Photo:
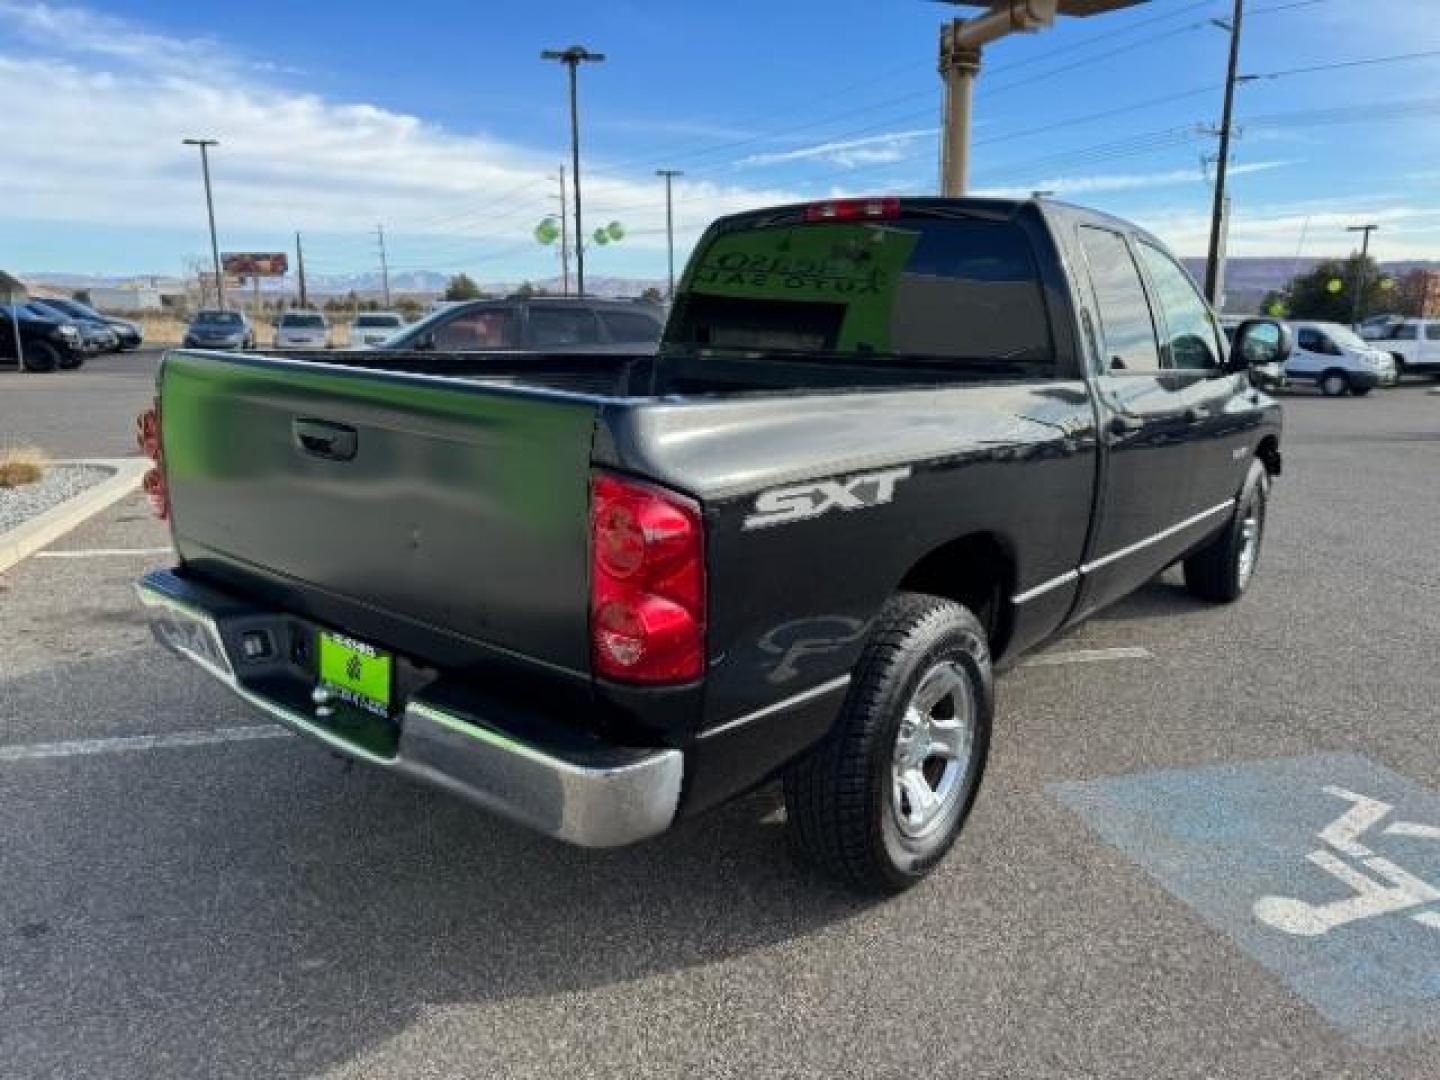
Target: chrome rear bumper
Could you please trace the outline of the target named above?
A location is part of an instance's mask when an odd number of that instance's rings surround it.
[[[241,672],[246,665],[227,644],[222,625],[239,621],[249,626],[274,614],[244,607],[231,598],[164,570],[147,575],[136,586],[155,636],[168,649],[193,662],[254,707],[280,723],[347,756],[384,767],[461,796],[482,807],[558,839],[586,847],[617,847],[664,832],[675,817],[683,775],[683,755],[676,749],[635,749],[594,742],[580,748],[551,746],[469,710],[426,699],[422,690],[406,702],[393,755],[361,745],[296,704],[258,693]]]

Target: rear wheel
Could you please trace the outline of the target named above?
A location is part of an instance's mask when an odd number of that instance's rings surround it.
[[[81,352],[76,351],[60,355],[58,362],[58,367],[62,370],[70,370],[80,368],[85,362],[86,356]]]
[[[58,350],[51,344],[43,342],[26,343],[23,348],[24,368],[28,371],[41,373],[54,371],[59,364],[60,357]]]
[[[1349,380],[1343,371],[1331,370],[1323,374],[1320,381],[1320,388],[1323,394],[1328,397],[1336,397],[1343,396],[1350,388]]]
[[[830,735],[788,770],[783,784],[793,841],[804,855],[844,882],[870,892],[898,892],[918,882],[936,866],[955,841],[976,797],[988,752],[993,706],[993,684],[987,639],[980,623],[967,608],[942,598],[906,592],[893,598],[882,612],[857,665],[846,701]]]
[[[1232,518],[1227,527],[1203,548],[1184,560],[1184,578],[1188,590],[1197,597],[1214,602],[1227,603],[1238,599],[1247,590],[1257,568],[1263,544],[1268,498],[1269,474],[1259,460],[1252,463]]]
[[[1363,397],[1368,395],[1371,391],[1373,387],[1365,386],[1351,386],[1351,394],[1356,397]]]

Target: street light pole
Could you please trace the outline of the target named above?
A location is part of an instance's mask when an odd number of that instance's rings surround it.
[[[581,46],[573,46],[564,50],[546,50],[541,53],[541,59],[557,61],[566,65],[568,73],[573,175],[576,269],[577,295],[584,296],[584,236],[582,214],[579,124],[576,71],[581,62],[603,62],[606,55],[592,52]]]
[[[666,193],[666,216],[668,283],[667,299],[673,301],[675,277],[674,270],[674,243],[672,183],[673,179],[684,175],[682,171],[670,169],[658,169],[656,175],[664,178]]]
[[[1244,9],[1244,0],[1234,0],[1234,10],[1230,27],[1231,36],[1214,194],[1210,240],[1207,256],[1205,293],[1212,307],[1219,304],[1220,279],[1221,235],[1226,222],[1226,187],[1233,123],[1234,92],[1238,79],[1238,67]]]
[[[219,145],[218,140],[188,138],[181,141],[184,145],[197,146],[200,150],[208,216],[218,307],[224,311],[225,307],[224,285],[217,240],[210,175],[208,165],[208,147]]]
[[[1346,227],[1348,232],[1359,232],[1363,234],[1361,255],[1356,271],[1356,278],[1352,303],[1352,328],[1359,325],[1362,308],[1362,299],[1365,286],[1366,265],[1371,234],[1381,228],[1376,224]]]

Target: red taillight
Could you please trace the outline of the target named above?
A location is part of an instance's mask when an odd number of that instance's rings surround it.
[[[164,470],[160,406],[158,400],[156,404],[137,417],[136,442],[144,454],[154,462],[154,466],[145,473],[142,484],[156,515],[162,520],[168,519],[170,512],[167,485]]]
[[[877,197],[873,198],[831,200],[806,206],[804,215],[806,222],[866,220],[884,220],[897,218],[900,213],[900,200],[896,197]]]
[[[650,684],[687,682],[698,678],[704,671],[705,576],[703,523],[698,507],[684,497],[602,473],[593,479],[591,517],[591,644],[596,674],[617,681]]]

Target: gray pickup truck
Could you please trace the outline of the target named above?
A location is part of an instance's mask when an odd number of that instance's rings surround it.
[[[782,776],[790,820],[802,848],[837,876],[870,890],[903,889],[933,868],[953,843],[977,794],[992,729],[994,670],[1179,562],[1194,593],[1223,603],[1247,591],[1261,551],[1270,483],[1281,471],[1279,407],[1255,384],[1290,348],[1284,326],[1261,319],[1238,328],[1232,350],[1188,276],[1157,240],[1124,221],[1050,202],[881,198],[776,208],[721,219],[704,235],[685,273],[658,355],[337,351],[318,360],[182,350],[166,356],[141,439],[157,463],[146,486],[171,525],[178,564],[139,583],[158,638],[271,717],[343,754],[428,782],[560,839],[595,847],[636,842],[772,778]]]

